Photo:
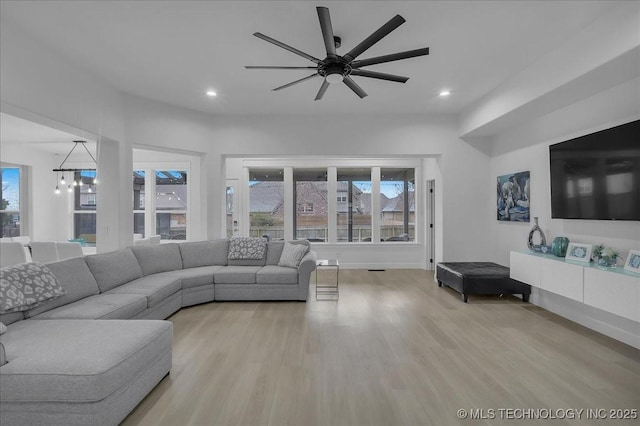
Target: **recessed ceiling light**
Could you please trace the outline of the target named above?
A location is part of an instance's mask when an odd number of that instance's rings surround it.
[[[207,95],[211,97],[213,97],[217,96],[217,93],[215,91],[211,90],[210,90],[206,92],[206,96]]]
[[[444,90],[439,93],[439,96],[444,97],[450,96],[451,92],[447,90]]]

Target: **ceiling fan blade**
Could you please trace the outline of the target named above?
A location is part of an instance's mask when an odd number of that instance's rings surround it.
[[[427,55],[429,54],[429,48],[424,48],[418,49],[386,55],[371,58],[362,60],[353,61],[351,64],[351,68],[359,68],[365,66],[394,61]]]
[[[343,57],[348,63],[352,61],[361,54],[405,22],[405,19],[399,15],[396,15],[381,27],[345,55]]]
[[[367,93],[357,84],[348,76],[345,76],[343,80],[344,84],[346,85],[352,90],[361,98],[367,97]]]
[[[360,76],[378,79],[404,83],[410,78],[407,77],[399,76],[395,75],[377,72],[369,71],[365,70],[353,69],[350,74],[351,75]]]
[[[324,42],[326,48],[327,56],[337,56],[334,38],[334,33],[332,27],[330,16],[328,8],[324,7],[317,7],[317,11],[323,36]]]
[[[312,61],[313,62],[317,63],[321,62],[320,59],[316,58],[301,51],[286,44],[272,38],[261,33],[257,32],[252,35],[257,37],[289,51]]]
[[[317,69],[317,67],[311,66],[306,67],[286,66],[245,66],[246,69]]]
[[[325,78],[316,96],[315,100],[321,100],[323,96],[330,84]]]
[[[303,78],[273,89],[271,90],[276,91],[277,91],[294,85],[302,82],[315,77],[320,75],[316,73],[315,73],[311,75]]]

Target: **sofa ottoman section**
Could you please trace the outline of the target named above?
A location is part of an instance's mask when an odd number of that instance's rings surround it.
[[[52,320],[44,321],[26,320],[13,324],[0,339],[7,350],[8,362],[0,370],[0,425],[28,424],[65,425],[114,425],[119,423],[171,369],[172,323],[165,321],[112,320],[108,321],[82,320]]]

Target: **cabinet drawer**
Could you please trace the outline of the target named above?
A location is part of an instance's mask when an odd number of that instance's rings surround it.
[[[584,272],[584,303],[586,304],[634,321],[640,322],[640,278],[630,276],[601,270],[594,268],[586,268]]]
[[[516,280],[530,285],[536,287],[540,287],[540,259],[537,257],[522,253],[511,251],[510,254],[510,277]]]
[[[553,293],[581,302],[584,300],[583,279],[583,273],[584,267],[548,259],[540,259],[540,288]]]

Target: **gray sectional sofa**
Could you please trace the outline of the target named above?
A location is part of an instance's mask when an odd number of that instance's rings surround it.
[[[221,239],[209,241],[131,247],[113,252],[45,264],[64,290],[64,294],[29,309],[0,314],[0,322],[7,326],[0,338],[8,362],[0,367],[0,425],[114,425],[122,421],[171,369],[172,322],[162,321],[182,307],[214,301],[255,300],[307,300],[311,272],[316,268],[316,256],[305,239],[290,242],[264,241],[263,253],[232,252],[234,243],[240,239]]]

